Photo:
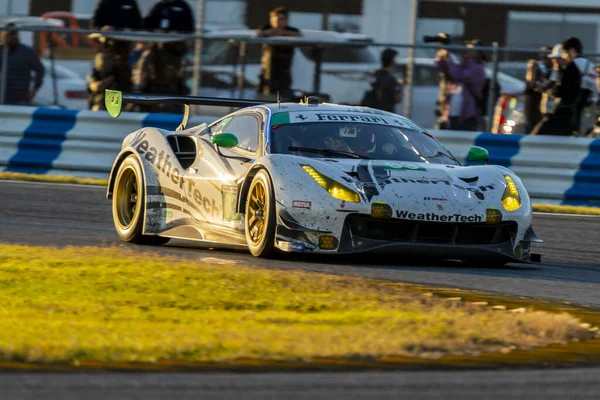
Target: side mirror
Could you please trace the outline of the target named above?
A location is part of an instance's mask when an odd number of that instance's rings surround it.
[[[238,140],[236,136],[232,134],[228,133],[220,133],[222,134],[217,134],[212,136],[211,139],[211,143],[220,147],[226,148],[230,148],[235,147],[238,145]]]
[[[472,146],[469,151],[467,158],[468,163],[469,162],[483,162],[487,164],[487,163],[489,159],[489,155],[488,151],[484,148],[476,146]]]

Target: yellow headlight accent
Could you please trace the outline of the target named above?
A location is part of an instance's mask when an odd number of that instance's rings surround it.
[[[324,236],[320,236],[319,239],[319,248],[326,250],[332,250],[336,248],[338,244],[337,239],[333,236],[326,235]]]
[[[302,168],[322,187],[333,197],[340,200],[349,202],[360,203],[360,196],[355,192],[338,183],[332,179],[320,173],[309,165],[302,165]]]
[[[520,194],[516,185],[511,177],[506,175],[505,179],[507,186],[502,198],[502,203],[506,211],[514,211],[520,208],[521,204]]]

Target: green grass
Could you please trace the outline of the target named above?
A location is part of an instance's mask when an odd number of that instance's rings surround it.
[[[0,361],[75,363],[79,361],[148,362],[163,360],[224,361],[246,358],[298,361],[321,357],[356,359],[395,356],[438,357],[448,354],[478,354],[482,352],[533,347],[590,338],[596,334],[580,326],[579,320],[569,315],[535,311],[512,313],[420,294],[400,284],[365,279],[292,271],[282,271],[238,266],[216,266],[154,255],[135,253],[116,248],[53,248],[0,245]]]
[[[532,207],[534,212],[552,213],[567,214],[590,215],[600,215],[600,208],[596,207],[574,206],[559,205],[541,204],[533,204]]]
[[[107,186],[109,180],[105,179],[81,178],[72,176],[54,175],[46,175],[32,174],[9,172],[0,172],[0,180],[13,180],[20,181],[43,182],[56,183],[77,184],[81,184],[103,186]]]

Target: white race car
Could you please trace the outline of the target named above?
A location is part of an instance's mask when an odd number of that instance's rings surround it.
[[[277,252],[344,253],[374,252],[395,253],[494,263],[539,261],[530,251],[531,242],[542,242],[533,232],[530,199],[520,179],[505,167],[487,165],[488,152],[476,146],[469,151],[469,162],[483,165],[463,166],[436,139],[410,120],[395,114],[367,108],[318,103],[315,97],[300,103],[265,104],[227,99],[133,95],[110,91],[106,95],[108,112],[118,117],[123,103],[167,103],[247,106],[212,123],[185,129],[189,107],[181,127],[177,131],[143,128],[127,136],[112,168],[107,196],[112,202],[113,217],[118,235],[125,241],[150,244],[164,244],[171,238],[187,239],[223,245],[247,247],[254,256],[269,257]]]

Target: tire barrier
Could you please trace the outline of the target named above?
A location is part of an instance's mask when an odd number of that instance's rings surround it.
[[[149,126],[173,130],[181,123],[181,115],[124,113],[117,119],[113,119],[105,112],[97,112],[11,106],[0,106],[0,170],[41,174],[56,174],[100,178],[107,177],[114,159],[120,150],[123,137],[140,128]],[[430,131],[463,163],[470,147],[476,145],[489,149],[490,163],[508,167],[520,176],[534,201],[558,204],[600,206],[600,140],[579,138],[544,136],[508,135],[452,131]],[[212,121],[217,117],[198,116],[190,119],[189,126]]]
[[[537,203],[595,206],[600,206],[600,140],[575,137],[512,135],[500,135],[485,133],[446,131],[430,131],[463,163],[471,145],[485,147],[490,153],[489,163],[504,166],[511,169],[521,178],[531,197]]]
[[[117,119],[112,118],[105,112],[98,112],[10,106],[0,106],[0,171],[4,171],[43,174],[68,175],[99,178],[106,178],[116,156],[121,149],[121,143],[126,135],[143,127],[154,127],[171,130],[175,130],[181,122],[182,117],[178,115],[133,113],[124,113]],[[212,121],[213,117],[201,116],[190,118],[189,126]]]

